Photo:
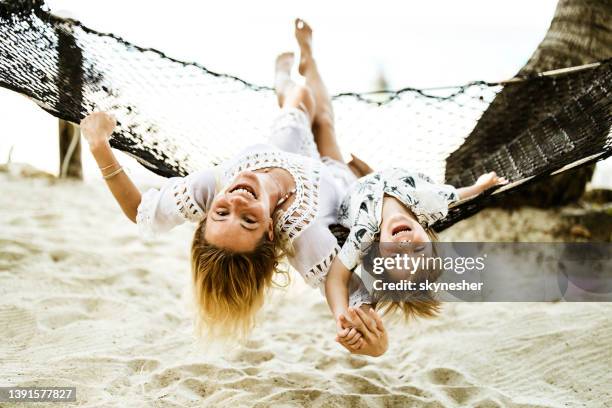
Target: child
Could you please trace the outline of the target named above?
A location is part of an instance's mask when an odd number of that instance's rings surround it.
[[[363,285],[360,290],[362,294],[359,302],[351,302],[351,310],[347,310],[349,305],[348,287],[353,275],[352,271],[362,262],[368,250],[367,244],[374,242],[401,244],[401,243],[420,244],[435,241],[435,235],[430,226],[447,215],[449,204],[461,199],[476,195],[493,186],[507,183],[506,179],[491,172],[480,176],[474,185],[458,189],[449,185],[436,184],[424,174],[395,168],[367,175],[351,186],[341,205],[339,212],[339,223],[350,230],[348,237],[332,264],[326,282],[326,295],[328,303],[337,322],[338,332],[338,340],[346,347],[361,354],[380,355],[386,350],[386,345],[374,344],[353,327],[358,319],[367,322],[377,321],[377,317],[370,307],[365,307],[371,315],[366,314],[358,307],[373,302]],[[436,302],[419,302],[415,315],[429,316],[435,315],[438,306]],[[403,307],[404,313],[409,310]]]

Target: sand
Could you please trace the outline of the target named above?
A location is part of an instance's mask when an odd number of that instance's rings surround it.
[[[123,217],[108,191],[99,182],[86,184],[0,174],[0,386],[76,386],[78,402],[69,406],[104,407],[165,407],[254,406],[305,407],[612,407],[612,303],[579,303],[446,304],[441,318],[404,325],[388,322],[390,349],[381,359],[349,355],[334,342],[334,324],[323,298],[294,275],[292,287],[274,292],[261,315],[261,322],[245,346],[222,350],[198,343],[193,336],[188,306],[189,270],[188,253],[192,226],[185,225],[158,239],[146,242],[139,238],[137,228]],[[515,211],[487,210],[467,223],[459,224],[443,236],[458,239],[507,239],[513,225],[522,221],[530,238],[547,240],[558,215],[540,210]],[[63,404],[35,404],[57,408]]]

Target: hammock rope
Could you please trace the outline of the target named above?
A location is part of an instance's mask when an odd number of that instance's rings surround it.
[[[150,170],[165,177],[184,175],[204,167],[217,164],[251,144],[265,141],[270,122],[278,109],[272,87],[256,85],[237,77],[212,71],[197,63],[176,60],[159,51],[134,45],[113,34],[101,33],[86,27],[76,20],[60,18],[50,13],[39,0],[0,1],[0,86],[28,96],[51,115],[76,123],[93,110],[109,111],[118,119],[118,126],[110,145],[129,154]],[[332,97],[339,143],[345,152],[353,152],[376,168],[403,166],[431,175],[435,180],[461,186],[473,183],[478,175],[488,171],[495,171],[511,180],[512,185],[455,205],[447,218],[435,226],[439,231],[478,211],[492,200],[501,197],[526,182],[543,178],[560,169],[591,163],[612,155],[611,118],[612,61],[606,60],[596,64],[493,83],[475,82],[459,86],[426,89],[404,88],[392,91],[338,93]],[[492,104],[504,106],[503,114],[489,115],[487,110]]]

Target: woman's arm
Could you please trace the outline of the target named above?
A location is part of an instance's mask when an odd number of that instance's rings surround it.
[[[498,177],[495,172],[490,172],[480,176],[477,180],[476,183],[470,186],[457,189],[458,194],[460,199],[464,199],[481,193],[491,187],[498,185],[506,184],[509,182],[503,177]]]
[[[90,147],[90,150],[96,161],[108,186],[116,200],[125,214],[132,222],[136,222],[136,218],[138,207],[141,201],[141,196],[140,192],[119,164],[111,148],[108,140],[111,135],[116,124],[115,118],[103,112],[96,112],[89,115],[80,122],[81,130]]]

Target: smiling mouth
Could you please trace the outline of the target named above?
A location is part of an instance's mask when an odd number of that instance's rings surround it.
[[[392,238],[394,242],[404,245],[407,244],[412,251],[419,252],[424,250],[424,245],[420,243],[414,242],[408,238],[414,238],[410,233],[412,229],[406,225],[400,225],[393,228],[392,233]]]
[[[254,191],[253,188],[245,184],[240,184],[235,187],[228,192],[231,193],[240,193],[245,194],[249,196],[254,199],[257,199],[257,196]]]
[[[406,225],[401,225],[394,227],[392,231],[391,232],[393,238],[397,237],[402,233],[411,231],[410,227]]]

